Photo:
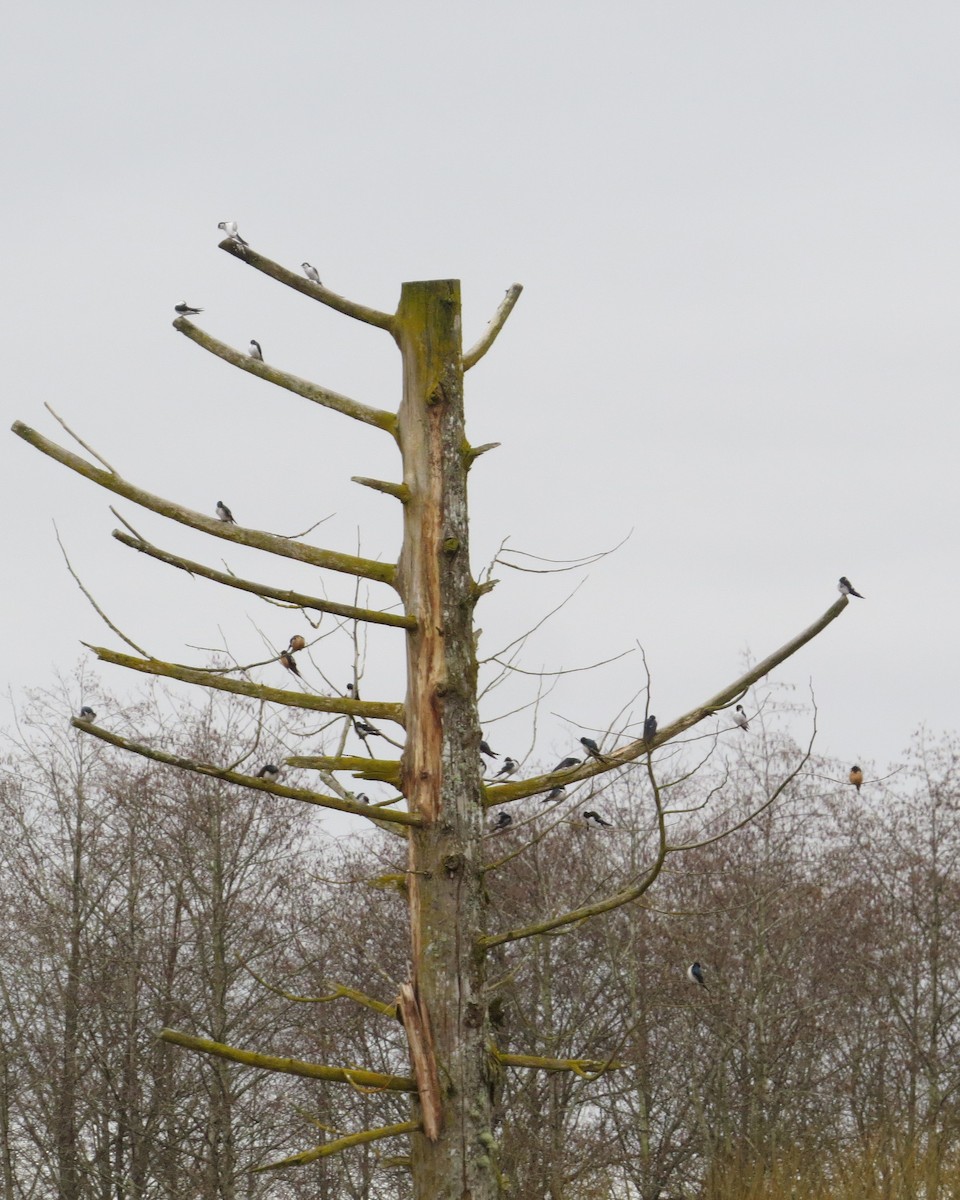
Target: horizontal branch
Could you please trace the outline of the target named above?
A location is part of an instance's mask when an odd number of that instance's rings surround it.
[[[287,765],[294,768],[329,771],[351,771],[359,778],[399,785],[401,772],[400,763],[396,760],[369,759],[357,756],[294,756],[285,760]]]
[[[395,583],[396,567],[390,564],[317,548],[264,531],[249,529],[205,515],[143,490],[114,473],[95,466],[43,436],[17,420],[12,426],[13,432],[38,450],[100,486],[141,506],[190,527],[234,543],[255,548],[309,564],[391,585]]]
[[[248,788],[338,811],[346,812],[372,820],[374,811],[378,821],[389,821],[406,825],[417,825],[422,822],[420,816],[399,810],[375,809],[359,802],[270,782],[257,776],[251,776],[232,770],[159,750],[131,740],[74,717],[71,723],[79,730],[117,747],[145,758],[191,772]],[[342,994],[347,995],[348,991],[342,988]],[[370,1001],[371,1007],[379,1002]]]
[[[278,1161],[253,1168],[253,1172],[257,1173],[289,1167],[306,1165],[320,1158],[337,1154],[354,1146],[389,1137],[413,1133],[421,1128],[420,1122],[403,1122],[395,1125],[368,1130],[346,1136]]]
[[[278,1057],[240,1049],[207,1039],[192,1036],[164,1027],[157,1036],[164,1042],[260,1069],[358,1086],[394,1091],[416,1092],[416,1083],[412,1078],[391,1075],[354,1068],[338,1068],[314,1064],[287,1057]]]
[[[391,495],[403,503],[407,503],[411,496],[410,488],[404,483],[396,483],[368,477],[352,476],[351,480],[358,484],[379,492]]]
[[[474,346],[463,355],[462,362],[465,371],[475,365],[490,349],[513,309],[523,289],[521,284],[515,283],[508,289],[504,298],[480,339],[476,342]]]
[[[692,709],[676,720],[660,727],[654,738],[649,742],[639,739],[616,750],[604,751],[603,762],[589,761],[572,770],[533,777],[526,780],[492,786],[485,789],[486,806],[500,805],[543,792],[560,783],[569,784],[600,775],[625,765],[669,741],[739,699],[754,684],[795,653],[832,623],[849,604],[848,598],[842,595],[816,621],[708,700]]]
[[[393,332],[395,328],[395,317],[352,301],[263,256],[249,247],[241,245],[232,239],[227,239],[220,243],[220,248],[272,278],[341,313],[364,323]]]
[[[536,1056],[504,1053],[494,1048],[491,1052],[496,1061],[506,1066],[551,1071],[569,1071],[579,1074],[584,1074],[624,1068],[625,1064],[615,1061],[599,1061],[584,1059],[555,1059]]]
[[[402,725],[404,721],[403,705],[397,703],[365,701],[295,692],[230,677],[222,674],[158,660],[138,658],[97,646],[89,646],[101,661],[152,675],[176,679],[183,682],[251,697],[280,705],[352,716],[371,717],[395,722]]]
[[[366,405],[268,364],[244,351],[239,351],[202,330],[184,317],[179,317],[173,321],[173,327],[210,353],[241,369],[266,380],[313,402],[364,423],[386,430],[395,436],[399,420],[395,414]]]
[[[256,582],[242,579],[228,572],[220,571],[160,549],[139,536],[132,535],[115,529],[112,536],[121,543],[153,558],[197,576],[266,598],[343,618],[405,629],[416,629],[416,618],[410,616],[337,603],[288,589],[280,589]]]

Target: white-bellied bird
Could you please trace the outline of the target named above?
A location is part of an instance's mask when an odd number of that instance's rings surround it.
[[[690,981],[700,986],[709,991],[705,982],[702,968],[700,962],[695,962],[687,968],[687,975]]]
[[[89,706],[84,705],[79,712],[79,719],[86,721],[91,721],[96,719],[96,712]]]
[[[492,778],[505,778],[517,771],[519,765],[518,762],[510,757],[505,757],[502,765],[500,769]]]
[[[257,777],[261,778],[269,782],[274,782],[279,777],[280,771],[276,765],[271,763],[266,763],[257,773]]]
[[[581,737],[579,740],[587,752],[589,756],[601,762],[606,761],[600,751],[596,741],[588,737]]]
[[[562,759],[553,769],[551,773],[555,773],[564,770],[572,769],[580,764],[581,759],[570,756]]]
[[[175,310],[180,316],[195,315],[202,313],[204,309],[195,307],[188,305],[185,301],[175,306]]]
[[[742,705],[737,705],[734,712],[733,717],[734,722],[744,731],[748,730],[748,720]]]
[[[565,787],[561,785],[551,789],[548,793],[541,798],[541,802],[544,803],[552,802],[561,799],[565,793]]]
[[[234,221],[222,221],[218,223],[218,228],[224,232],[226,236],[243,246],[249,246],[248,242],[239,235],[237,223]]]
[[[258,341],[251,339],[249,350],[249,356],[259,361],[263,361],[262,349]]]
[[[587,824],[592,823],[601,827],[612,827],[612,823],[607,821],[594,811],[584,811],[582,817]]]
[[[216,507],[216,514],[219,520],[226,523],[236,523],[233,515],[230,509],[222,500],[218,500]]]
[[[838,590],[842,595],[849,596],[853,596],[859,598],[864,598],[860,593],[856,591],[851,583],[845,576],[841,576],[838,583]]]
[[[317,269],[307,262],[303,262],[301,265],[306,277],[322,287],[322,282],[319,276]]]

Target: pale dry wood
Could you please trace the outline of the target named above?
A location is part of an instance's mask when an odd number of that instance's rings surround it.
[[[522,284],[514,283],[507,291],[505,296],[481,337],[463,356],[463,370],[466,371],[476,364],[488,351],[492,346],[517,302],[523,289]]]
[[[436,1141],[439,1137],[442,1125],[442,1105],[440,1095],[440,1085],[435,1052],[428,1017],[419,1004],[413,986],[407,982],[401,984],[397,1006],[407,1039],[411,1061],[417,1081],[423,1131],[425,1136],[431,1141]]]

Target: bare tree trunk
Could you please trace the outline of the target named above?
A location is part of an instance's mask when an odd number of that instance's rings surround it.
[[[414,1193],[418,1200],[483,1200],[499,1195],[487,1054],[488,1026],[484,996],[484,963],[475,941],[486,925],[481,853],[483,816],[473,619],[476,590],[470,574],[467,515],[467,444],[464,431],[460,299],[458,281],[405,283],[397,316],[397,336],[403,357],[404,391],[398,424],[406,488],[404,541],[398,580],[407,613],[417,617],[417,629],[408,635],[407,739],[403,759],[404,791],[413,810],[424,816],[424,826],[410,829],[409,882],[414,987],[429,1050],[431,1040],[439,1075],[439,1095],[432,1097],[421,1079],[418,1107],[425,1132],[414,1135],[413,1165]],[[431,1121],[438,1119],[439,1131],[431,1139]]]

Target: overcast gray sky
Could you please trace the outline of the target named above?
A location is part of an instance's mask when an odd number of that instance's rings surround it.
[[[502,441],[473,471],[473,558],[478,571],[501,542],[556,559],[591,553],[633,534],[527,648],[527,669],[576,667],[643,643],[654,675],[653,708],[663,723],[703,699],[821,614],[844,572],[866,596],[776,677],[817,691],[822,752],[886,764],[921,722],[948,729],[958,724],[958,301],[960,297],[959,10],[955,4],[541,3],[59,3],[13,10],[0,49],[4,103],[5,413],[64,441],[44,401],[134,483],[205,511],[223,497],[243,524],[292,533],[331,513],[317,543],[394,559],[399,527],[395,503],[349,483],[351,474],[397,477],[390,440],[229,368],[170,329],[177,300],[204,306],[203,327],[240,348],[256,336],[270,362],[382,407],[397,403],[400,361],[390,338],[300,298],[217,250],[219,220],[233,219],[258,250],[295,268],[306,257],[335,291],[392,311],[404,279],[461,278],[466,342],[473,342],[513,280],[526,290],[492,353],[467,376],[468,429],[473,442]],[[116,645],[66,573],[52,532],[55,519],[75,567],[119,626],[158,656],[199,663],[224,643],[243,661],[264,657],[257,625],[281,645],[293,630],[283,617],[138,556],[114,542],[108,496],[5,433],[0,442],[5,563],[3,676],[14,692],[74,666],[83,640]],[[592,674],[567,677],[541,708],[536,745],[548,757],[586,728],[605,728],[642,680],[636,654]],[[580,577],[498,572],[503,582],[478,612],[488,654],[556,604]],[[226,548],[119,501],[125,516],[161,546],[279,584],[317,588],[286,563]],[[520,757],[531,747],[529,716],[494,719],[523,700],[526,679],[485,700],[484,717],[494,746]],[[366,698],[399,699],[397,639],[372,642]],[[335,681],[350,677],[345,646],[317,651]],[[126,674],[104,667],[106,687],[130,688]]]

